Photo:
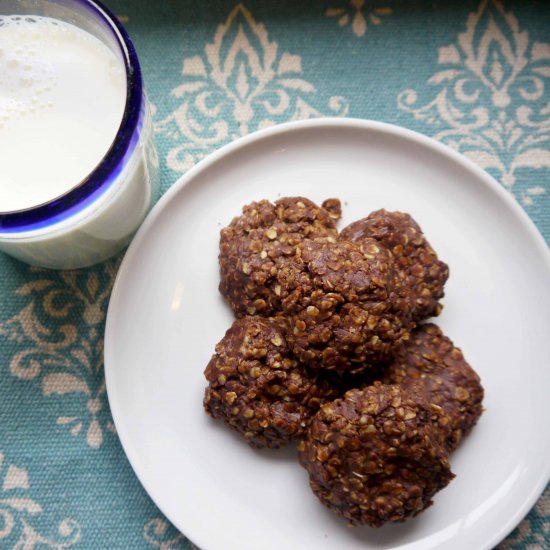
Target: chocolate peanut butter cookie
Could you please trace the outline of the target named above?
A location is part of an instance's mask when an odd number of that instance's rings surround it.
[[[309,474],[311,488],[324,505],[356,525],[367,524],[376,528],[388,522],[400,522],[419,513],[431,504],[434,494],[447,485],[454,476],[449,467],[447,452],[440,443],[431,418],[430,408],[421,390],[412,388],[408,390],[395,385],[384,385],[378,383],[362,390],[356,389],[348,391],[344,397],[323,405],[313,418],[305,438],[299,444],[299,460]]]
[[[484,393],[479,376],[466,361],[460,349],[454,346],[453,342],[434,324],[428,323],[420,326],[412,332],[410,340],[394,350],[391,362],[381,371],[384,382],[391,384],[398,384],[405,388],[421,383],[425,390],[443,439],[449,451],[453,451],[477,422],[483,411],[482,404]]]
[[[409,303],[413,320],[420,321],[440,313],[442,307],[439,301],[444,296],[444,285],[449,275],[449,267],[439,259],[417,223],[409,214],[398,212],[389,212],[385,210],[378,210],[344,228],[340,234],[340,239],[345,241],[360,242],[365,239],[375,239],[389,249],[395,258],[396,271],[399,281],[397,292],[400,297]]]
[[[338,381],[311,372],[297,362],[290,354],[282,333],[276,321],[256,316],[248,316],[235,321],[222,340],[217,344],[215,353],[206,368],[205,375],[209,384],[205,392],[204,407],[213,418],[222,419],[245,437],[252,447],[278,447],[286,444],[293,438],[302,435],[310,416],[319,408],[320,404],[339,395]]]
[[[219,259],[221,280],[219,290],[238,317],[257,314],[264,316],[270,316],[280,311],[281,301],[284,297],[284,290],[278,278],[278,274],[290,257],[294,256],[296,246],[305,239],[326,238],[333,241],[337,239],[336,221],[341,215],[340,204],[337,199],[329,199],[320,207],[304,197],[286,197],[272,203],[266,200],[252,203],[244,207],[241,215],[233,219],[229,226],[221,230]]]

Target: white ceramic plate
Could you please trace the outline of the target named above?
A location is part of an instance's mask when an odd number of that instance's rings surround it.
[[[357,120],[321,119],[287,124],[250,135],[219,150],[185,174],[161,200],[141,228],[124,259],[111,297],[106,328],[105,366],[109,400],[121,441],[138,478],[165,515],[198,546],[205,549],[433,549],[489,549],[509,533],[535,502],[550,477],[550,440],[548,399],[550,387],[550,256],[546,245],[524,212],[491,177],[455,152],[419,134],[385,124]],[[435,497],[435,505],[412,521],[375,530],[367,527],[352,529],[322,506],[309,489],[306,472],[296,462],[294,449],[255,452],[220,422],[211,420],[203,411],[204,367],[233,318],[218,292],[218,232],[250,201],[302,194],[318,202],[337,195],[344,204],[341,227],[377,208],[408,211],[416,218],[442,259],[450,263],[451,275],[446,290],[444,314],[436,321],[464,352],[481,377],[486,390],[485,411],[478,425],[451,459],[456,479]]]

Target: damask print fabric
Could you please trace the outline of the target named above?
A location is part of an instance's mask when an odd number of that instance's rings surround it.
[[[253,131],[282,122],[326,115],[341,116],[347,114],[348,108],[345,98],[338,96],[328,98],[326,109],[318,110],[307,100],[315,91],[314,85],[298,77],[302,71],[300,56],[281,50],[278,43],[270,40],[265,26],[257,22],[250,11],[242,4],[238,4],[229,14],[228,18],[217,27],[210,43],[206,44],[203,54],[183,59],[182,83],[171,90],[170,95],[178,100],[179,105],[174,112],[156,123],[156,132],[174,142],[174,147],[169,150],[166,160],[167,167],[178,172],[184,172],[216,147]]]
[[[550,243],[550,12],[546,1],[488,1],[313,0],[268,2],[251,0],[241,3],[224,0],[190,1],[105,0],[127,27],[139,54],[153,111],[164,192],[181,174],[218,147],[252,131],[285,121],[324,116],[360,117],[399,124],[438,139],[469,157],[492,174],[520,203]],[[76,272],[57,272],[33,268],[2,255],[0,265],[0,548],[33,549],[44,548],[189,549],[194,547],[169,524],[142,489],[123,454],[109,410],[103,371],[103,333],[109,296],[120,261],[118,257],[93,268]],[[550,547],[550,493],[548,489],[521,525],[499,546],[499,550],[540,550]]]

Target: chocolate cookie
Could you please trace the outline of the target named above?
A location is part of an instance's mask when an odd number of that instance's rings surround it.
[[[406,338],[413,325],[406,304],[394,301],[394,259],[385,247],[373,239],[364,239],[357,243],[343,241],[334,243],[306,240],[298,245],[296,255],[279,273],[279,280],[286,296],[282,301],[282,309],[288,320],[287,340],[291,349],[302,362],[313,368],[349,372],[358,372],[386,356],[394,345]]]
[[[282,333],[276,321],[256,316],[248,316],[236,320],[216,347],[216,351],[206,368],[205,375],[209,384],[205,391],[204,407],[212,417],[223,420],[244,436],[252,447],[278,447],[286,444],[293,438],[303,434],[307,421],[325,400],[338,396],[338,382],[310,372],[291,357]]]
[[[313,418],[305,438],[299,444],[299,460],[309,474],[311,488],[324,505],[356,525],[367,524],[376,528],[388,522],[400,522],[419,513],[431,504],[433,495],[448,484],[454,476],[450,470],[447,453],[438,439],[435,427],[431,420],[431,411],[422,391],[377,383],[362,390],[356,389],[348,391],[342,398],[323,405]]]
[[[434,324],[428,323],[420,326],[412,332],[410,340],[397,348],[392,354],[392,359],[388,366],[381,370],[384,382],[391,384],[398,384],[406,388],[421,383],[425,390],[444,442],[449,451],[453,451],[477,422],[483,411],[482,404],[484,393],[479,376],[466,361],[460,349],[454,346],[453,342]]]
[[[375,239],[389,249],[395,258],[396,271],[400,282],[397,289],[398,295],[409,304],[413,320],[417,322],[439,314],[443,306],[438,302],[444,296],[444,285],[449,275],[449,269],[446,263],[439,260],[437,255],[427,240],[418,224],[409,214],[398,212],[389,212],[385,210],[377,210],[366,217],[349,225],[341,231],[339,238],[344,241],[359,242],[365,239]]]
[[[337,199],[329,199],[320,207],[304,197],[286,197],[272,203],[266,200],[251,203],[243,208],[242,215],[234,218],[229,226],[221,230],[219,259],[221,280],[219,290],[238,317],[257,314],[268,317],[280,311],[281,301],[284,297],[284,291],[278,279],[278,274],[288,258],[293,256],[297,245],[305,239],[324,238],[336,241],[337,232],[335,223],[341,216],[340,203]]]

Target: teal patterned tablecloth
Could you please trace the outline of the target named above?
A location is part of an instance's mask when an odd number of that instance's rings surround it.
[[[458,150],[490,172],[517,199],[550,243],[550,7],[546,1],[340,0],[247,0],[243,3],[218,0],[106,0],[125,25],[136,44],[153,109],[162,173],[162,191],[166,191],[182,173],[210,152],[237,137],[275,123],[311,117],[334,116],[367,118],[398,124],[432,136]],[[139,484],[121,448],[109,410],[103,371],[103,334],[107,304],[120,257],[87,270],[60,272],[32,268],[6,256],[0,258],[0,548],[185,549],[193,546],[166,521]],[[550,492],[548,488],[530,514],[498,549],[550,549]]]

